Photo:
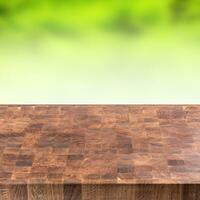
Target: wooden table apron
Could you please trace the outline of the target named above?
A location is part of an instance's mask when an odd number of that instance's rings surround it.
[[[93,184],[85,185],[76,184],[72,185],[68,185],[58,184],[60,185],[52,184],[54,185],[49,184],[43,185],[36,184],[34,185],[14,185],[5,187],[0,189],[0,200],[200,200],[200,188],[198,184],[188,185],[181,185],[183,184],[175,185],[159,184],[125,185],[126,184],[118,185],[120,184],[115,185],[111,184],[103,185],[91,185]]]

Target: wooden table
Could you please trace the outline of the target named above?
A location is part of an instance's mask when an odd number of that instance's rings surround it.
[[[160,106],[126,105],[95,105],[87,106],[69,105],[47,106],[43,105],[31,106],[1,106],[0,107],[0,200],[126,200],[200,200],[200,106],[195,105],[171,106],[164,105]]]

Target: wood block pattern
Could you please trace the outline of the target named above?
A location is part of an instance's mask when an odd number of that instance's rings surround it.
[[[10,200],[61,199],[65,200],[104,199],[127,199],[146,200],[146,193],[149,199],[184,200],[199,200],[200,168],[200,105],[134,105],[89,105],[85,106],[73,105],[57,105],[53,106],[43,105],[22,106],[18,105],[6,106],[0,106],[0,200]]]

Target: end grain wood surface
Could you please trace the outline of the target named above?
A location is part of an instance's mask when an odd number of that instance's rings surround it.
[[[200,105],[176,105],[172,106],[162,105],[90,105],[86,106],[70,105],[57,105],[53,106],[39,105],[22,106],[18,105],[1,105],[0,110],[0,200],[49,200],[53,199],[94,200],[110,200],[114,199],[119,200],[196,200],[200,199]]]

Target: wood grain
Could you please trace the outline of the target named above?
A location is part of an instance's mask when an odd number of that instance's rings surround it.
[[[123,199],[130,200],[181,200],[183,199],[182,192],[182,186],[180,185],[152,185],[148,184],[150,185],[83,185],[82,192],[82,199],[85,200],[110,200],[114,199],[119,200],[125,200]]]
[[[9,191],[10,195],[10,199],[13,200],[28,200],[27,187],[27,185],[13,185],[11,186],[10,187]]]
[[[60,183],[65,184],[100,184],[114,183],[121,184],[132,184],[136,183],[144,184],[148,183],[161,184],[174,184],[178,183],[187,184],[196,184],[200,183],[200,175],[198,171],[200,168],[200,136],[199,132],[200,126],[200,106],[125,106],[104,105],[100,106],[0,106],[0,165],[0,183],[21,184],[33,183],[52,184]]]
[[[55,185],[50,184],[46,185],[29,185],[28,188],[28,200],[64,200],[64,196],[63,185]]]
[[[82,200],[82,194],[81,185],[77,184],[72,184],[74,185],[64,185],[64,200]]]
[[[135,191],[135,199],[138,200],[152,200],[156,199],[156,200],[160,199],[165,200],[182,200],[182,186],[180,185],[137,185]]]
[[[194,184],[191,185],[189,184],[185,185],[182,187],[184,188],[183,191],[183,200],[199,200],[200,198],[200,185]]]
[[[200,200],[200,105],[92,105],[56,105],[52,106],[46,105],[32,105],[26,106],[14,105],[0,106],[0,200],[85,200],[89,199],[100,200],[148,200]]]
[[[110,199],[121,200],[125,199],[128,200],[135,200],[135,187],[131,185],[111,185],[107,184],[109,185],[83,185],[82,188],[82,200],[112,200]]]
[[[4,189],[0,189],[0,200],[10,200],[9,191],[10,190]]]
[[[21,185],[11,186],[7,189],[0,189],[0,200],[114,200],[176,200],[200,200],[200,185],[198,184],[185,185],[181,184],[130,184],[94,184],[87,184],[79,185],[81,184],[66,185],[48,184],[44,185],[38,184],[33,185]]]

